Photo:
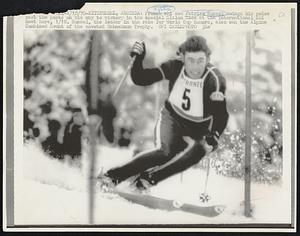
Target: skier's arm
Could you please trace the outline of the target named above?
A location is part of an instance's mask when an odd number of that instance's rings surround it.
[[[211,101],[212,108],[213,124],[212,122],[211,132],[205,137],[207,144],[211,145],[212,147],[212,151],[216,150],[218,148],[219,140],[220,135],[222,134],[227,124],[228,118],[229,116],[227,111],[225,93],[226,89],[226,85],[225,80],[221,75],[218,80],[220,85],[219,92],[221,92],[216,94],[224,99],[220,100],[217,100]],[[212,94],[217,95],[213,93],[215,92],[215,90]]]
[[[227,111],[227,107],[225,94],[226,90],[226,82],[223,76],[219,76],[220,92],[224,95],[224,99],[221,101],[213,101],[213,105],[212,112],[213,118],[212,131],[213,133],[217,132],[217,135],[220,136],[223,132],[226,127],[228,121],[229,115]]]
[[[131,70],[131,77],[134,84],[144,86],[150,85],[163,79],[163,76],[159,68],[143,68],[142,61],[137,57],[135,61]]]
[[[146,54],[146,49],[145,44],[140,42],[136,42],[133,46],[130,53],[130,56],[136,56],[133,66],[131,70],[131,77],[133,82],[137,85],[145,86],[150,85],[154,83],[163,79],[163,75],[159,68],[144,68],[143,65],[143,60]]]

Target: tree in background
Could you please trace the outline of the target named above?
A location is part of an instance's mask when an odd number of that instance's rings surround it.
[[[81,88],[84,81],[84,72],[83,68],[86,55],[86,42],[88,38],[86,34],[77,32],[67,31],[31,31],[26,34],[24,42],[24,109],[29,113],[28,117],[40,131],[39,139],[42,141],[49,137],[48,120],[57,120],[62,126],[61,131],[72,116],[71,108],[84,107],[83,101],[85,96]]]

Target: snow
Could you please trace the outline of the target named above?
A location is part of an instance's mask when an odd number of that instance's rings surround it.
[[[290,207],[288,199],[290,195],[282,185],[265,185],[256,183],[251,185],[252,195],[253,216],[249,218],[245,217],[243,205],[244,193],[244,181],[218,175],[211,170],[207,187],[207,193],[213,198],[207,203],[199,202],[199,196],[204,190],[206,171],[198,168],[192,168],[182,173],[174,176],[164,181],[151,189],[151,195],[202,205],[222,204],[226,205],[225,213],[213,218],[205,217],[179,211],[169,212],[161,210],[150,209],[143,206],[131,203],[119,197],[113,197],[108,194],[104,194],[98,191],[95,192],[95,224],[197,224],[262,223],[291,223]],[[24,145],[23,158],[15,158],[16,165],[21,167],[21,171],[17,171],[15,186],[15,223],[22,225],[33,225],[88,224],[88,169],[87,156],[83,155],[81,163],[74,163],[52,159],[42,152],[36,144],[32,143]],[[98,150],[97,163],[97,174],[101,169],[106,170],[111,167],[120,165],[131,159],[133,149],[120,149],[101,145]],[[120,184],[119,188],[128,190],[128,182]]]

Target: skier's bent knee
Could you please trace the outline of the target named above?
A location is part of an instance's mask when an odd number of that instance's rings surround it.
[[[165,144],[161,144],[160,152],[161,151],[163,155],[163,156],[167,157],[170,156],[171,152],[171,148],[167,145]]]

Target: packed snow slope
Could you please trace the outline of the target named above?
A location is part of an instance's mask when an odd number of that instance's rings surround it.
[[[211,218],[178,211],[170,212],[152,209],[139,205],[131,203],[119,197],[113,197],[108,194],[104,194],[97,190],[94,195],[95,199],[94,213],[95,217],[95,223],[100,225],[121,224],[195,224],[199,225],[204,224],[271,223],[290,223],[290,205],[286,189],[279,185],[252,184],[252,217],[248,218],[243,215],[244,181],[219,175],[211,171],[208,179],[207,193],[213,198],[207,203],[199,202],[199,196],[204,190],[206,171],[198,168],[191,168],[183,173],[174,176],[164,181],[151,189],[151,195],[202,205],[223,204],[227,206],[225,212],[217,217]],[[21,225],[35,225],[88,224],[88,156],[84,154],[80,163],[73,163],[68,160],[61,161],[51,158],[40,150],[37,145],[31,143],[24,145],[23,157],[15,158],[15,223]],[[101,146],[98,150],[96,169],[96,174],[109,168],[123,164],[132,158],[133,149],[123,149]],[[129,182],[121,183],[119,188],[128,191]]]

